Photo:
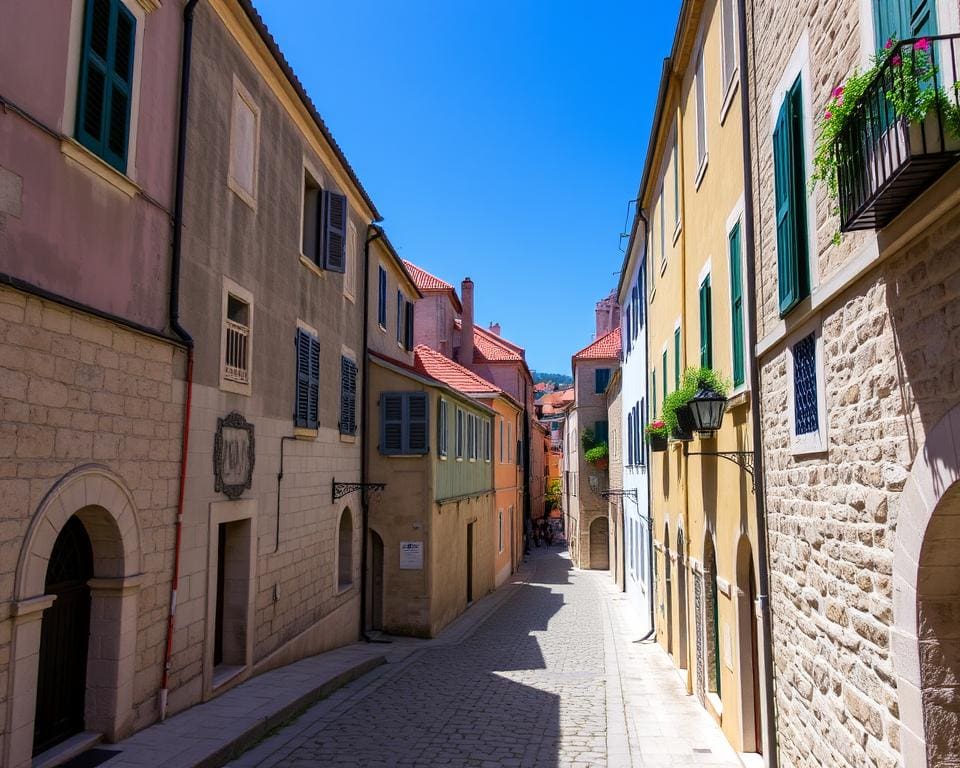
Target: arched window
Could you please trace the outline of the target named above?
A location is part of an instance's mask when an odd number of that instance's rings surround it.
[[[353,579],[353,567],[352,563],[353,545],[353,529],[351,512],[348,508],[343,511],[340,519],[338,539],[338,590],[341,591],[351,587]]]

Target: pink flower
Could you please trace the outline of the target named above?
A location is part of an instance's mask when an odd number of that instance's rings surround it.
[[[885,45],[885,50],[890,50],[894,45],[894,40],[891,36],[887,41]]]
[[[902,59],[900,55],[896,54],[891,58],[891,62],[894,67],[899,67],[902,63]]]
[[[844,86],[839,86],[834,89],[832,94],[834,98],[842,98],[844,91]]]
[[[828,110],[824,113],[824,118],[829,121],[832,117],[832,112]]]
[[[914,45],[915,50],[928,51],[930,47],[930,41],[926,38],[920,38]]]

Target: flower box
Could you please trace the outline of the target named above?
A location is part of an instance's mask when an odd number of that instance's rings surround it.
[[[668,445],[668,441],[667,437],[659,436],[650,436],[649,443],[651,452],[666,452]]]

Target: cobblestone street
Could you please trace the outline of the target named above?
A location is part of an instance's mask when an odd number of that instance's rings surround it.
[[[500,766],[621,766],[740,765],[692,698],[684,696],[666,658],[655,646],[623,645],[636,637],[610,612],[625,612],[605,573],[574,572],[566,555],[555,549],[533,553],[525,583],[505,587],[512,591],[490,616],[460,641],[423,648],[400,663],[385,665],[326,699],[230,765],[236,768],[279,766]],[[630,657],[634,653],[655,655],[661,666]],[[662,690],[643,697],[644,682]],[[633,680],[630,690],[621,690],[621,677]],[[647,665],[638,675],[636,664]]]

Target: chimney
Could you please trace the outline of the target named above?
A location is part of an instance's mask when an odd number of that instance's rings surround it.
[[[489,331],[497,336],[501,336],[501,325],[498,323],[490,323],[489,327]]]
[[[462,312],[461,341],[458,356],[458,362],[465,367],[472,368],[474,355],[474,286],[472,280],[466,276],[461,285],[461,296]]]

